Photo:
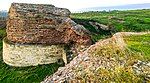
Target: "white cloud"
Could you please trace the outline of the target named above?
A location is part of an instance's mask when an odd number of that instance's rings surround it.
[[[90,7],[97,7],[112,6],[120,5],[129,4],[144,3],[150,3],[150,0],[3,0],[5,1],[0,0],[0,10],[8,10],[10,6],[10,5],[12,2],[27,3],[31,3],[46,4],[52,4],[58,7],[62,7],[70,9],[72,11],[76,11],[78,9]]]

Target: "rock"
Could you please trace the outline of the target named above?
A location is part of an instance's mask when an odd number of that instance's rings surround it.
[[[98,31],[104,30],[105,31],[110,31],[114,30],[114,28],[109,26],[107,26],[103,24],[101,24],[97,22],[88,22],[94,27],[96,27],[94,28]]]
[[[69,18],[70,12],[68,9],[62,8],[58,8],[52,5],[38,4],[34,4],[16,3],[12,3],[11,7],[10,7],[8,19],[7,24],[7,39],[15,43],[34,43],[39,44],[37,43],[48,44],[52,44],[50,45],[57,44],[67,44],[71,42],[77,43],[80,44],[90,45],[91,44],[91,40],[89,35],[87,33],[88,31],[82,26],[77,24]]]
[[[80,81],[85,81],[91,83],[98,83],[102,80],[110,82],[115,80],[114,79],[110,79],[109,76],[111,76],[112,73],[109,72],[113,72],[114,76],[121,74],[122,70],[119,69],[121,69],[125,70],[126,67],[128,71],[128,69],[131,66],[127,67],[126,61],[131,57],[128,57],[129,52],[127,52],[123,55],[124,54],[120,55],[125,57],[124,58],[117,55],[118,53],[117,52],[124,52],[126,51],[122,50],[123,46],[125,49],[126,44],[123,44],[126,42],[122,42],[122,44],[119,42],[117,41],[123,40],[124,35],[125,36],[133,35],[137,34],[136,35],[148,34],[146,33],[137,33],[119,32],[121,33],[116,33],[113,37],[103,40],[98,41],[96,44],[92,45],[87,49],[74,58],[71,62],[64,67],[58,70],[57,72],[50,76],[45,78],[41,83],[65,83],[63,82],[72,83],[80,83]],[[148,70],[144,72],[148,74],[146,75],[149,76],[149,63],[143,63],[142,61],[142,65],[146,67],[143,68],[147,68]],[[140,71],[141,73],[141,70],[143,67],[141,68],[138,67],[137,65],[141,64],[140,60],[135,66],[135,68],[139,68],[137,71]],[[98,71],[102,72],[100,71],[103,70],[102,73],[98,73],[96,72]],[[98,81],[95,80],[99,79],[98,80]],[[131,69],[130,71],[132,71]],[[101,82],[103,83],[103,81]],[[118,73],[115,73],[116,72]],[[107,76],[108,75],[108,78]],[[92,79],[93,78],[95,79]]]
[[[122,18],[121,18],[114,16],[109,16],[108,19],[110,20],[114,20],[120,23],[124,23],[126,21]]]
[[[9,14],[10,19],[11,18],[20,17],[41,17],[39,16],[44,17],[42,16],[47,17],[51,16],[49,15],[61,16],[68,17],[70,14],[71,13],[68,9],[64,8],[60,8],[53,6],[55,5],[45,4],[33,4],[19,3],[12,3],[11,6],[10,10],[11,14]]]
[[[133,66],[133,70],[134,70],[136,74],[140,75],[144,75],[149,78],[150,78],[149,75],[150,77],[150,64],[149,66],[150,62],[145,62],[138,60],[137,63],[136,62]]]

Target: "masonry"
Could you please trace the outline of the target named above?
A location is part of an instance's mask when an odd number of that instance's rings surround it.
[[[66,54],[64,48],[64,46],[62,45],[44,45],[40,44],[36,45],[15,44],[9,41],[8,42],[6,38],[3,41],[3,56],[4,56],[3,58],[4,62],[10,65],[17,66],[28,66],[30,65],[35,66],[41,64],[48,64],[53,63],[58,61],[56,60],[63,58],[65,63],[66,61]]]
[[[76,49],[77,50],[77,54],[79,49],[73,48],[78,46],[79,48],[85,46],[85,47],[90,45],[91,43],[91,39],[89,35],[87,30],[81,25],[77,24],[72,20],[70,18],[70,13],[71,13],[68,9],[62,8],[58,8],[52,5],[44,4],[36,4],[16,3],[12,3],[10,8],[9,11],[7,23],[7,28],[6,33],[7,31],[7,36],[3,41],[3,56],[4,62],[10,65],[15,66],[28,66],[42,64],[47,64],[56,62],[57,60],[61,58],[63,59],[65,63],[67,63],[67,59],[66,57],[68,56],[65,49],[65,46],[72,44],[73,45],[69,46],[70,50],[72,48]],[[70,46],[75,46],[73,47]]]
[[[69,18],[70,12],[68,9],[58,8],[57,8],[52,5],[46,5],[38,4],[40,5],[32,4],[12,4],[12,5],[9,12],[9,18],[7,22],[7,38],[12,41],[16,43],[44,43],[53,44],[68,43],[71,41],[81,43],[89,42],[89,36],[88,36],[84,34],[83,35],[82,37],[80,34],[76,34],[75,31],[76,28],[73,27],[77,26],[79,26],[75,23]],[[83,30],[85,29],[81,29],[79,30]],[[80,40],[81,38],[82,40],[82,41]],[[79,40],[81,41],[78,41]]]

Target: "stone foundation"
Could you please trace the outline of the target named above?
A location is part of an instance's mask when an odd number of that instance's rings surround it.
[[[63,58],[63,59],[65,63],[67,62],[66,59],[66,53],[64,49],[64,45],[40,45],[42,44],[35,45],[37,44],[33,45],[29,45],[19,44],[15,44],[11,42],[7,41],[6,37],[5,39],[4,37],[3,44],[3,58],[4,62],[12,66],[35,66],[41,64],[45,64],[54,63],[58,61],[58,60]]]

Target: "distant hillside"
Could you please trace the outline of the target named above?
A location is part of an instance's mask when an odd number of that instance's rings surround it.
[[[137,32],[150,31],[150,19],[149,17],[150,13],[150,9],[145,9],[143,10],[136,10],[120,11],[116,11],[104,12],[106,11],[92,12],[76,13],[72,13],[71,16],[72,19],[77,23],[82,25],[90,31],[93,35],[92,34],[92,39],[93,41],[97,41],[102,38],[103,38],[105,37],[102,35],[106,34],[104,35],[109,35],[108,32],[104,31],[98,30],[92,26],[91,25],[89,22],[96,22],[102,24],[107,25],[111,27],[114,27],[114,32],[120,32],[124,31],[129,32]]]
[[[132,4],[119,6],[115,6],[105,7],[94,7],[88,8],[84,8],[78,11],[101,11],[106,10],[104,11],[115,10],[128,10],[141,9],[150,9],[150,3],[146,3],[142,4]]]
[[[6,10],[2,10],[1,12],[0,10],[0,17],[7,17],[8,12]]]

